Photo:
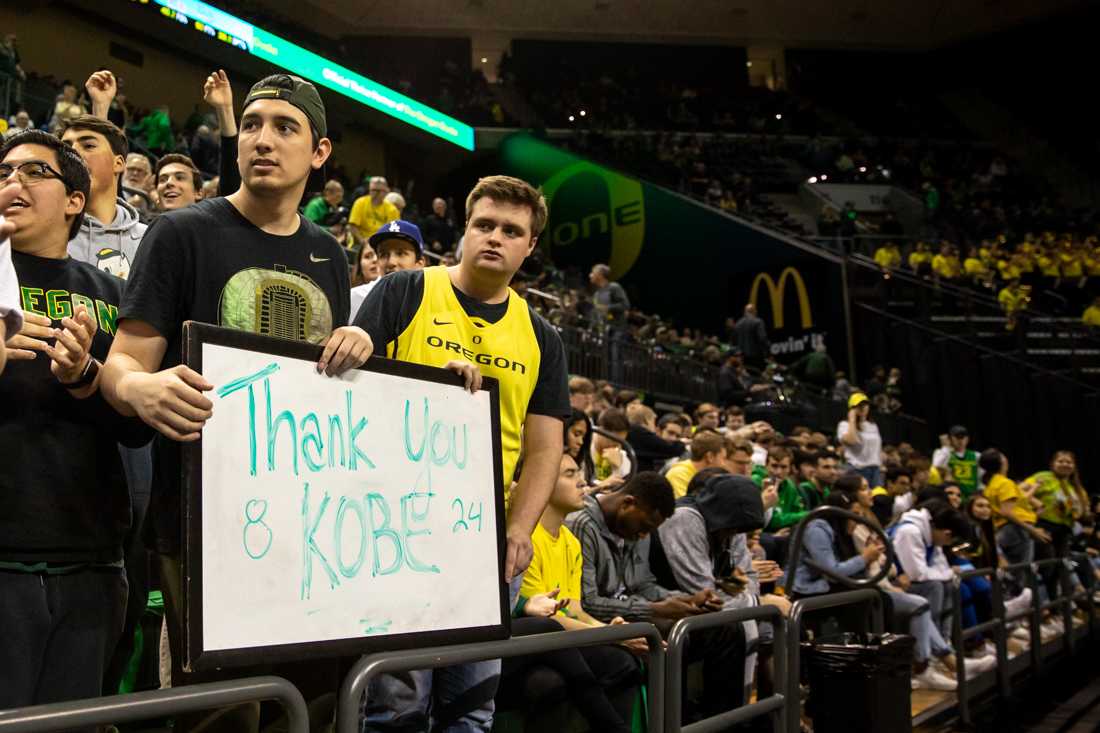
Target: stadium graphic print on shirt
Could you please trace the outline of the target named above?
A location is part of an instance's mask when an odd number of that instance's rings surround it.
[[[328,298],[314,280],[307,275],[276,264],[274,269],[250,268],[238,272],[229,279],[222,291],[219,303],[220,325],[227,327],[288,339],[322,343],[333,330],[333,317]]]

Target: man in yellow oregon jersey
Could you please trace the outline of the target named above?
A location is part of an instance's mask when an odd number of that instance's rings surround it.
[[[564,350],[557,332],[508,287],[511,280],[533,248],[549,217],[544,198],[526,182],[505,176],[482,178],[468,196],[462,262],[455,266],[408,270],[385,275],[366,299],[355,321],[394,359],[441,367],[461,361],[477,365],[479,373],[499,379],[503,492],[511,483],[522,444],[524,465],[507,518],[506,581],[518,580],[532,559],[531,535],[556,484],[563,447],[562,419],[571,415]],[[383,676],[372,682],[364,701],[362,732],[439,728],[446,731],[490,730],[492,724],[493,702],[500,668],[499,659],[441,669]]]

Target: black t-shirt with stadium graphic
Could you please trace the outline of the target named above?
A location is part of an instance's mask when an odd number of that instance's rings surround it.
[[[169,341],[160,370],[177,366],[182,360],[182,323],[191,320],[283,338],[320,343],[349,319],[350,287],[346,256],[334,238],[303,217],[298,232],[287,236],[270,235],[248,221],[226,198],[214,198],[159,217],[147,231],[129,276],[118,319],[135,319],[149,324]],[[181,495],[180,444],[158,435],[155,449],[152,524],[158,552],[174,553],[179,551]]]

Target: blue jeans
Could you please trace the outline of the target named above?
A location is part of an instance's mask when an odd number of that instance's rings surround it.
[[[964,629],[973,627],[991,618],[992,600],[991,592],[992,588],[988,579],[981,576],[967,578],[960,584],[961,607],[961,622]]]
[[[501,674],[501,660],[495,659],[428,670],[418,670],[382,675],[371,680],[361,705],[360,733],[434,730],[438,726],[449,733],[471,733],[479,731],[487,733],[491,730],[495,708],[495,697]],[[522,582],[521,575],[512,580],[509,590],[509,608],[513,608]]]
[[[942,581],[924,581],[920,582],[912,582],[909,588],[909,594],[916,595],[928,601],[930,617],[933,624],[937,629],[942,639],[950,636],[951,608],[946,596],[946,583]]]
[[[867,480],[871,488],[881,487],[883,483],[881,468],[880,466],[867,466],[853,469]]]
[[[1008,564],[1029,563],[1033,562],[1035,550],[1034,541],[1030,534],[1021,527],[1013,523],[1007,523],[998,530],[996,536],[996,541]],[[1028,586],[1026,571],[1014,571],[1010,574],[1016,587],[1014,593],[1018,593]],[[1042,595],[1045,590],[1040,584],[1040,594]]]
[[[929,602],[923,597],[908,593],[890,593],[889,597],[895,614],[908,617],[910,634],[915,638],[914,658],[918,662],[928,661],[932,656],[941,657],[952,653],[952,649],[942,635],[931,617]]]

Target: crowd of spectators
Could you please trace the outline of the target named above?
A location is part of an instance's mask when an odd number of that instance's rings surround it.
[[[980,635],[958,650],[948,642],[952,613],[970,627],[992,618],[989,584],[967,581],[963,608],[950,608],[948,586],[966,569],[1090,550],[1093,504],[1070,452],[1058,451],[1048,469],[1014,483],[1007,458],[995,448],[974,452],[965,427],[953,426],[930,458],[908,444],[886,445],[873,416],[902,406],[901,371],[875,369],[865,391],[851,390],[820,344],[790,370],[846,403],[849,412],[840,424],[797,427],[784,436],[766,422],[746,423],[743,405],[772,391],[775,365],[766,331],[750,305],[719,338],[639,313],[605,264],[593,266],[586,283],[572,283],[531,250],[548,217],[544,199],[529,184],[499,175],[478,181],[460,213],[439,197],[422,218],[382,176],[367,176],[356,190],[334,176],[308,197],[307,179],[332,153],[324,107],[313,85],[282,73],[260,80],[243,103],[239,121],[225,72],[210,74],[202,93],[213,114],[200,113],[175,132],[166,108],[131,115],[114,74],[101,68],[83,86],[64,85],[43,131],[18,113],[0,153],[0,235],[11,245],[0,250],[0,398],[29,409],[4,411],[0,432],[14,447],[32,430],[44,440],[39,452],[4,464],[0,482],[10,502],[0,524],[0,709],[114,693],[134,652],[134,628],[152,582],[139,572],[155,554],[168,611],[164,684],[190,684],[205,678],[180,668],[180,445],[198,438],[212,408],[207,380],[180,363],[180,329],[185,320],[222,321],[222,282],[241,267],[304,267],[308,253],[332,328],[303,336],[325,347],[317,371],[338,375],[392,344],[391,357],[451,369],[473,392],[491,367],[431,360],[397,339],[438,289],[459,294],[466,315],[493,323],[516,317],[493,307],[522,296],[531,304],[518,317],[547,377],[501,406],[508,514],[506,580],[514,581],[515,634],[558,632],[650,620],[665,634],[681,618],[765,604],[787,614],[792,600],[838,591],[837,577],[877,577],[890,602],[890,626],[914,635],[913,688],[953,691],[962,654],[972,674],[997,665],[991,642]],[[539,665],[559,674],[568,698],[593,728],[628,732],[632,697],[624,706],[616,691],[638,689],[644,640],[462,667],[459,690],[435,681],[434,699],[458,721],[478,730],[492,725],[494,704],[518,704],[494,680],[527,679]],[[555,326],[587,330],[614,344],[633,342],[661,355],[692,357],[720,368],[721,403],[658,411],[631,392],[568,374]],[[770,627],[747,622],[692,634],[686,659],[703,667],[702,683],[685,695],[685,721],[727,711],[771,690]],[[382,676],[363,701],[363,730],[395,730],[428,713],[434,673],[423,670],[410,679]],[[714,179],[701,159],[721,151],[697,149],[684,170],[675,154],[665,158],[692,192],[732,211],[751,207],[752,179]],[[862,520],[811,519],[801,555],[790,548],[792,530],[820,505],[849,510]],[[227,716],[180,730],[257,730],[260,720]],[[1009,611],[1032,602],[1022,577],[1011,577]],[[688,128],[701,110],[683,99],[670,120]],[[1013,656],[1028,648],[1027,622],[1016,622],[1010,647]],[[1040,635],[1046,639],[1069,631],[1047,614]],[[82,614],[51,614],[46,607],[59,598]],[[1029,238],[1037,258],[1063,245]],[[948,247],[932,272],[954,272]],[[142,526],[147,520],[156,543],[146,549]],[[1045,576],[1039,595],[1055,593],[1054,579]],[[887,567],[883,532],[898,562]]]
[[[950,284],[966,286],[995,297],[1006,315],[1006,329],[1013,330],[1021,313],[1029,309],[1034,299],[1041,297],[1047,310],[1078,315],[1087,327],[1097,327],[1096,299],[1100,290],[1100,243],[1094,234],[1080,239],[1072,234],[1047,231],[1037,235],[1027,231],[1018,242],[1011,242],[1003,235],[991,240],[986,239],[968,247],[964,257],[956,244],[942,240],[936,252],[927,241],[919,240],[903,249],[896,241],[884,241],[875,249],[873,260],[886,274],[903,269],[937,284]]]

